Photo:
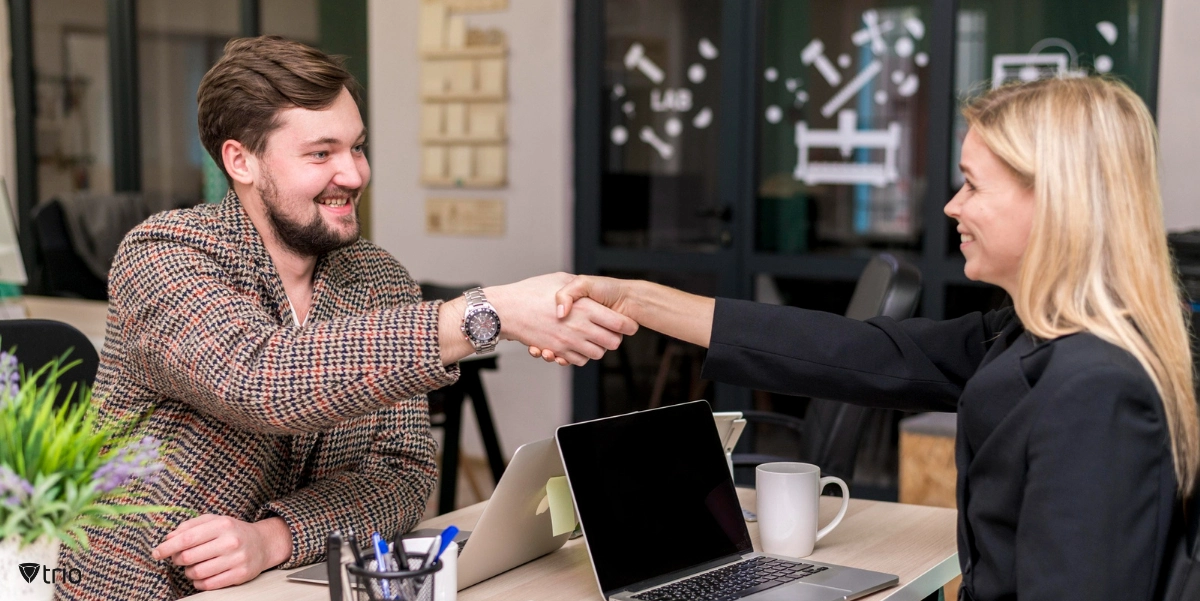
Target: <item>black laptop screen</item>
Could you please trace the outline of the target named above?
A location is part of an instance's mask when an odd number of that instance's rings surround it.
[[[556,434],[602,592],[609,594],[635,583],[737,553],[753,550],[709,405],[701,401],[561,427]]]

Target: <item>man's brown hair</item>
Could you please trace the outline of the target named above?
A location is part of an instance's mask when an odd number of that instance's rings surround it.
[[[277,116],[282,109],[297,107],[313,110],[325,109],[333,103],[344,88],[349,90],[357,102],[359,89],[356,80],[344,67],[342,57],[333,57],[307,45],[275,36],[233,39],[226,44],[223,55],[202,79],[197,93],[199,134],[202,144],[233,186],[223,163],[221,148],[226,140],[235,139],[258,157],[265,150],[268,135],[281,125]]]

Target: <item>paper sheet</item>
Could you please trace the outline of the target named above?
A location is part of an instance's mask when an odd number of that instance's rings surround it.
[[[555,537],[573,531],[576,525],[575,513],[568,483],[565,475],[549,479],[546,485],[546,495],[539,504],[536,514],[540,515],[548,509],[551,513],[552,533]]]

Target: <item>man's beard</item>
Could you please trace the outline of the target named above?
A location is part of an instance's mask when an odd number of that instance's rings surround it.
[[[327,226],[319,213],[307,223],[302,223],[292,220],[283,214],[279,205],[278,192],[274,179],[270,174],[266,174],[265,185],[257,189],[266,209],[268,219],[275,237],[283,246],[296,255],[318,257],[354,243],[358,239],[360,231],[356,213],[343,218],[354,225],[353,231],[343,234]],[[353,203],[359,197],[360,189],[337,188],[335,195],[348,197],[347,202]],[[321,195],[328,195],[328,190]]]

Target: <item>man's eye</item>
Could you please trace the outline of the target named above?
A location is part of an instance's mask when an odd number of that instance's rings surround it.
[[[323,151],[320,151],[312,153],[312,156],[317,159],[324,159],[328,157],[328,152]]]
[[[353,151],[360,154],[364,152],[365,151],[366,143],[362,143],[353,147]]]

